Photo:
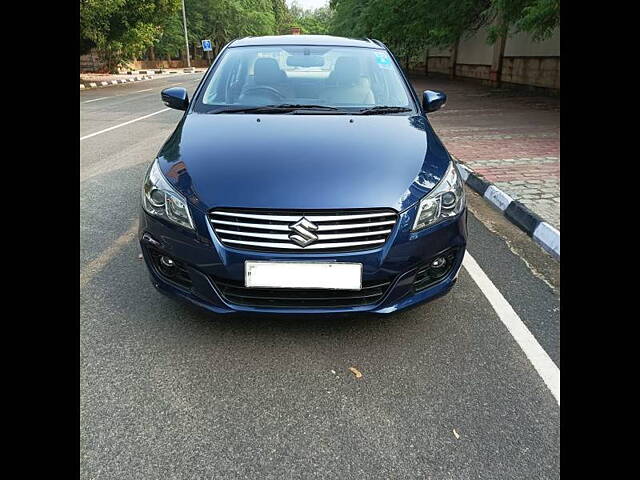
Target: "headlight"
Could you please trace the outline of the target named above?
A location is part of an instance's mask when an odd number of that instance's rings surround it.
[[[456,215],[461,212],[465,205],[465,195],[462,182],[455,163],[452,160],[444,177],[432,191],[421,200],[413,227],[411,231],[417,231],[451,217]]]
[[[194,230],[193,222],[190,213],[186,200],[182,195],[175,191],[165,178],[160,169],[156,159],[147,172],[144,182],[142,192],[142,202],[144,210],[151,215],[158,217],[164,218],[183,227]]]

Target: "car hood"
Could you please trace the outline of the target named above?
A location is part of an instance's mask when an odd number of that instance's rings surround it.
[[[371,115],[291,115],[205,114],[192,113],[185,116],[159,153],[159,164],[164,174],[174,187],[187,197],[191,205],[204,211],[214,207],[299,209],[391,208],[401,211],[412,205],[433,188],[443,176],[450,161],[449,156],[424,116]]]

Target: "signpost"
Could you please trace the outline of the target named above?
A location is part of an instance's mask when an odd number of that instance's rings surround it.
[[[186,14],[184,2],[184,0],[182,0],[182,12],[183,20],[184,34],[185,40],[186,54],[187,68],[191,69],[190,57],[189,48],[189,44],[187,31]]]
[[[207,52],[207,57],[209,61],[210,66],[212,62],[211,53],[208,53],[213,51],[212,46],[212,44],[210,40],[202,40],[202,47],[204,52]]]

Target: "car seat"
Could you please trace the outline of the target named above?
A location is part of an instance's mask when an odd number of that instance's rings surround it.
[[[361,78],[361,73],[360,64],[358,58],[342,56],[337,59],[333,71],[330,75],[328,81],[329,85],[322,93],[321,98],[329,105],[349,104],[358,105],[371,105],[375,103],[373,93],[366,78]]]
[[[257,92],[246,94],[246,90],[254,86],[263,86],[270,87],[281,93],[287,100],[293,96],[293,92],[288,83],[288,76],[280,69],[276,60],[272,58],[259,58],[255,61],[254,68],[253,82],[246,85],[241,96],[244,100],[247,96],[252,97],[263,96]]]

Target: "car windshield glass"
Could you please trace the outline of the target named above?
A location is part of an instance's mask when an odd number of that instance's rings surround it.
[[[306,112],[321,111],[328,113],[340,111],[355,112],[367,110],[367,114],[405,114],[414,110],[413,102],[396,66],[389,54],[385,50],[350,47],[309,46],[285,46],[232,47],[226,50],[208,81],[193,109],[198,112],[217,113],[233,110],[237,113],[249,113],[253,107],[284,107],[295,111],[297,106]],[[271,109],[271,113],[283,113],[285,108]],[[371,109],[375,107],[386,107],[376,110]]]

